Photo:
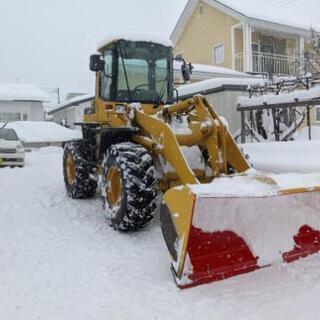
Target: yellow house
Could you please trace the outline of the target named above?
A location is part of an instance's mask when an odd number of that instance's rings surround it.
[[[195,63],[220,66],[243,72],[267,73],[286,75],[298,75],[306,62],[304,58],[305,51],[310,47],[311,25],[316,28],[318,24],[320,30],[320,21],[318,14],[320,6],[318,0],[292,1],[271,0],[267,1],[239,0],[189,0],[174,29],[171,36],[175,49],[175,54]]]

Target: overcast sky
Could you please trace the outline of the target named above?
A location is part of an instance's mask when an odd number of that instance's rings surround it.
[[[93,76],[88,68],[89,55],[95,52],[98,41],[109,33],[122,32],[146,32],[169,36],[187,0],[1,0],[0,8],[0,82],[9,82],[16,81],[35,84],[43,88],[53,88],[59,86],[64,94],[69,91],[84,92],[93,92],[94,82]]]

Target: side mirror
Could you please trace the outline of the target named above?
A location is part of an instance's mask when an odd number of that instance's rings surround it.
[[[191,77],[193,67],[191,63],[188,63],[188,64],[184,61],[181,67],[181,70],[183,78],[185,82],[189,81]]]
[[[90,70],[94,72],[103,71],[104,71],[105,63],[105,62],[100,54],[94,54],[90,56]]]
[[[181,69],[182,76],[185,82],[189,81],[191,77],[193,67],[191,63],[188,63],[188,65],[184,59],[179,57],[180,58],[175,58],[174,60],[181,62],[182,62]]]

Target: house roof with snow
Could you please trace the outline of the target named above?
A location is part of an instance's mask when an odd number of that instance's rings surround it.
[[[253,85],[259,84],[263,84],[264,79],[255,77],[249,78],[214,78],[205,80],[190,84],[183,85],[177,88],[178,89],[179,97],[183,99],[198,94],[206,95],[223,91],[227,90],[230,91],[247,91],[248,86]]]
[[[47,115],[52,115],[56,113],[57,112],[61,111],[74,106],[77,106],[84,103],[95,100],[94,99],[94,95],[92,94],[84,94],[75,97],[71,99],[68,99],[58,104],[47,112],[49,114]]]
[[[254,26],[259,27],[274,29],[285,32],[309,37],[311,27],[320,31],[320,26],[319,11],[320,7],[319,0],[306,0],[302,1],[296,0],[283,1],[269,0],[219,0],[202,0],[202,2],[207,4],[232,17],[243,23],[248,23]],[[197,6],[200,0],[189,0],[186,5],[171,35],[171,38],[174,44],[178,41],[183,32],[184,28],[188,22]]]
[[[318,105],[320,98],[320,85],[318,85],[309,89],[297,90],[290,92],[284,92],[277,94],[271,93],[257,96],[247,97],[239,97],[238,102],[238,110],[254,110],[258,108],[264,109],[268,108],[279,107],[280,104],[283,108],[287,105],[289,107]]]
[[[35,101],[46,102],[50,100],[49,95],[45,92],[36,86],[31,84],[13,83],[0,83],[0,101]]]
[[[208,79],[213,78],[254,78],[254,76],[250,74],[236,71],[231,69],[217,66],[201,64],[192,64],[192,68],[193,66],[191,77],[191,81],[199,81]],[[181,70],[182,62],[174,61],[174,78],[182,78]]]

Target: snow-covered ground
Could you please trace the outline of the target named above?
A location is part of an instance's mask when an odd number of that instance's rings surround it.
[[[229,320],[274,319],[320,319],[318,303],[320,292],[320,255],[315,255],[289,265],[279,264],[258,271],[219,282],[182,291],[176,288],[169,269],[170,259],[162,237],[158,219],[147,229],[135,234],[121,234],[112,230],[105,221],[99,196],[91,200],[76,201],[68,198],[64,190],[61,165],[61,150],[57,148],[47,148],[26,154],[26,166],[22,169],[3,168],[0,172],[0,319],[11,320],[40,319],[48,320],[99,319],[127,320],[154,319],[162,320],[173,319]]]
[[[309,129],[310,128],[306,127],[299,131],[300,132],[295,133],[295,140],[301,141],[305,140],[303,141],[309,140]],[[320,127],[318,126],[311,126],[311,134],[312,140],[320,140]]]

